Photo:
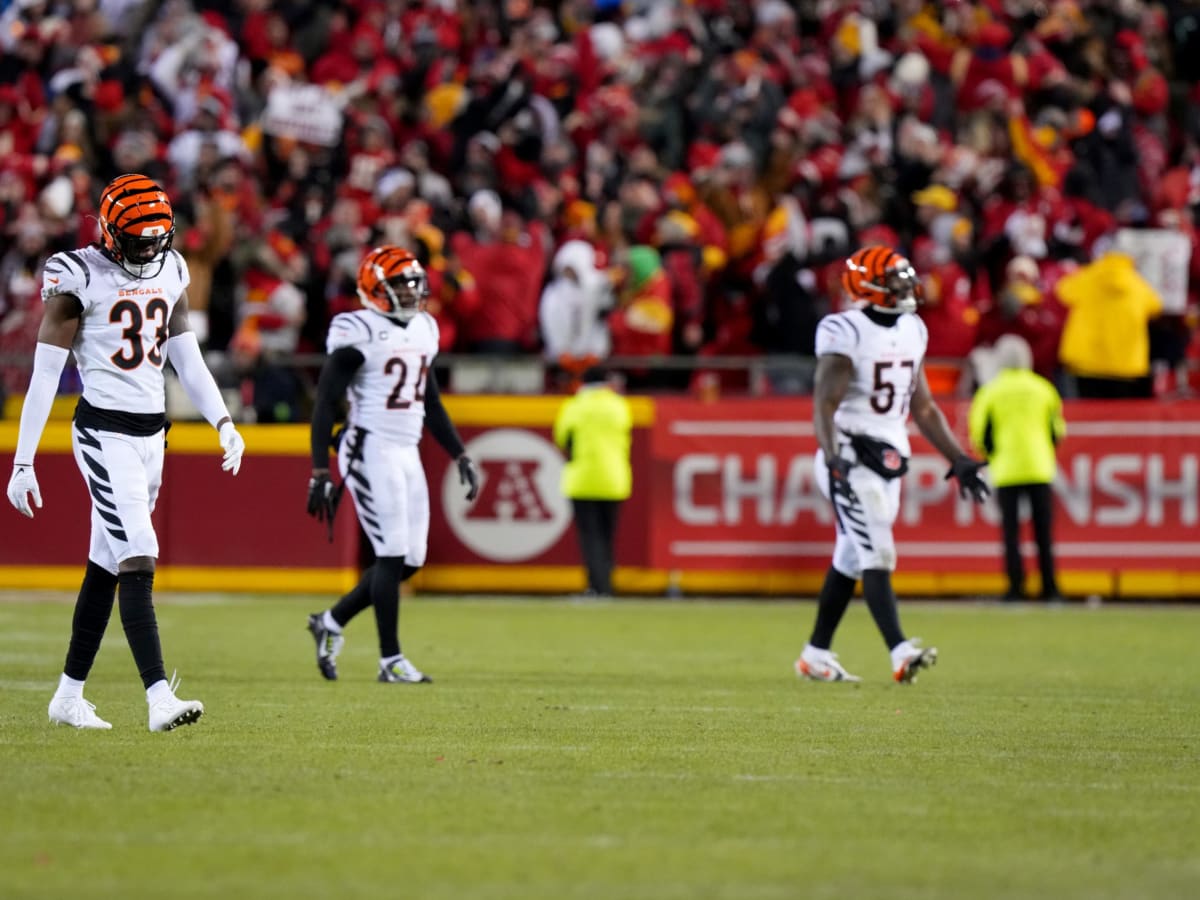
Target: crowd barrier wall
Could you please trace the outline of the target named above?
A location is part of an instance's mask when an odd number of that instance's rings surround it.
[[[621,594],[813,596],[823,579],[834,537],[831,514],[814,481],[812,411],[809,399],[696,400],[634,397],[634,497],[621,508],[615,586]],[[1061,587],[1069,596],[1200,598],[1200,402],[1079,402],[1067,404],[1068,436],[1059,453],[1056,531]],[[339,512],[333,539],[304,510],[308,472],[308,428],[303,425],[243,426],[248,452],[236,479],[222,472],[215,432],[204,424],[178,423],[169,432],[163,487],[154,516],[160,542],[158,587],[168,590],[336,594],[356,581],[360,536],[349,498]],[[468,507],[455,468],[433,440],[422,442],[433,510],[428,565],[413,580],[417,591],[558,594],[582,590],[583,578],[569,504],[557,489],[563,460],[549,437],[559,397],[447,396],[446,403],[484,477],[480,497]],[[963,501],[944,478],[946,463],[916,435],[896,531],[899,559],[896,584],[901,593],[934,596],[997,595],[1005,588],[996,508]],[[88,547],[88,496],[71,454],[69,421],[49,423],[36,463],[45,505],[30,522],[6,504],[0,512],[0,587],[75,589]],[[10,456],[16,444],[16,421],[0,422],[0,450]],[[943,407],[960,438],[965,427],[966,404],[950,402]]]

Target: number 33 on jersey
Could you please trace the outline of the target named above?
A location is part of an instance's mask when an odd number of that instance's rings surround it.
[[[363,310],[339,314],[331,321],[326,350],[331,354],[339,348],[348,347],[359,351],[365,359],[347,390],[350,402],[348,423],[402,444],[418,444],[423,428],[425,383],[439,345],[438,327],[434,318],[425,312],[417,313],[405,327],[371,311]]]
[[[73,348],[90,401],[96,407],[139,413],[161,413],[163,409],[163,346],[169,336],[168,325],[173,309],[191,280],[185,261],[177,251],[170,250],[159,274],[143,279],[134,278],[93,246],[54,254],[45,264],[42,293],[44,300],[59,293],[75,296],[85,312]]]

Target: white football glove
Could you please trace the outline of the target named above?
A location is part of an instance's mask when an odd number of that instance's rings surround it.
[[[245,447],[243,439],[231,422],[224,422],[219,431],[219,443],[225,452],[222,463],[222,470],[230,472],[236,477],[239,470]]]
[[[9,500],[15,508],[25,516],[32,518],[34,514],[28,495],[32,495],[33,503],[40,510],[43,505],[39,487],[33,466],[14,466],[7,490],[7,495]]]

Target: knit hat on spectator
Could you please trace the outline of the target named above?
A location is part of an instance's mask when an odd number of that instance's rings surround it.
[[[627,259],[630,276],[630,286],[635,290],[640,289],[656,274],[662,269],[661,259],[657,250],[649,246],[639,245],[629,248]]]
[[[655,226],[655,242],[660,245],[675,243],[680,243],[695,239],[699,233],[699,225],[693,217],[684,212],[677,210],[672,210],[659,218]]]
[[[1006,25],[1000,22],[991,21],[981,25],[976,32],[976,42],[980,47],[995,51],[1007,48],[1012,39],[1012,32]]]
[[[917,191],[910,196],[913,204],[930,206],[945,212],[952,212],[957,208],[958,198],[954,191],[949,188],[939,184],[931,184],[925,188]]]
[[[901,56],[892,70],[889,86],[894,93],[904,94],[920,90],[929,81],[930,73],[930,64],[926,57],[918,51],[911,51]]]
[[[70,180],[62,175],[49,182],[39,195],[39,203],[43,211],[48,215],[58,219],[65,219],[72,211],[74,204],[74,191]]]
[[[587,201],[577,199],[567,204],[563,216],[564,225],[568,228],[576,228],[587,222],[595,222],[597,211],[595,205]]]
[[[468,211],[472,218],[482,218],[487,222],[498,224],[503,211],[502,203],[498,194],[490,189],[483,189],[475,192],[468,202]]]
[[[721,149],[716,145],[706,140],[697,140],[689,147],[687,155],[686,166],[693,179],[697,181],[706,180],[719,160]]]
[[[677,208],[689,208],[696,200],[696,191],[686,174],[676,172],[671,174],[664,180],[662,188],[664,200],[668,205]]]
[[[415,186],[415,176],[409,170],[402,168],[396,168],[388,171],[382,175],[376,184],[375,197],[377,202],[383,203],[399,192],[411,189]]]

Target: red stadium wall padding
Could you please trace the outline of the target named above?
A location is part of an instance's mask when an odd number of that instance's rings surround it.
[[[828,562],[833,537],[831,515],[813,480],[811,402],[804,399],[727,400],[711,404],[689,399],[639,399],[633,445],[634,497],[622,507],[618,543],[618,588],[655,593],[682,583],[688,590],[793,595],[813,592]],[[1069,593],[1200,597],[1200,402],[1068,403],[1068,436],[1059,453],[1056,536],[1063,587]],[[213,432],[205,425],[179,424],[172,430],[156,517],[164,586],[186,589],[328,591],[353,580],[359,553],[357,526],[348,497],[339,513],[334,543],[303,510],[309,466],[305,426],[246,426],[247,456],[237,479],[221,472]],[[423,441],[432,512],[428,565],[416,582],[421,590],[559,592],[583,581],[570,507],[557,488],[563,459],[549,438],[558,398],[450,397],[447,403],[485,477],[480,498],[468,508],[455,469],[434,441]],[[958,498],[943,477],[947,465],[916,436],[898,524],[899,584],[930,594],[991,593],[1001,584],[1000,544],[995,506],[977,507]],[[29,521],[6,504],[0,511],[0,587],[65,586],[77,579],[88,549],[88,498],[70,453],[68,424],[53,422],[36,460],[45,506]],[[0,446],[11,455],[17,426],[0,422]],[[965,402],[944,407],[961,436],[966,414]]]
[[[248,455],[236,479],[221,471],[219,454],[174,453],[168,447],[163,483],[154,516],[160,547],[160,566],[192,566],[330,568],[354,563],[355,524],[349,502],[339,514],[339,542],[330,544],[324,528],[305,515],[305,485],[310,468],[306,457]],[[0,565],[83,565],[87,555],[89,535],[89,498],[72,456],[62,453],[39,453],[36,466],[45,506],[29,521],[7,506],[2,512],[4,539],[0,544]]]
[[[816,447],[809,401],[750,400],[705,407],[689,401],[658,402],[649,482],[652,493],[652,565],[663,568],[820,568],[827,566],[833,534],[832,516],[813,479],[813,457]],[[1056,484],[1056,543],[1061,567],[1115,572],[1126,569],[1200,570],[1200,535],[1197,506],[1200,404],[1078,403],[1067,405],[1068,435],[1059,452],[1060,472]],[[901,570],[997,571],[999,554],[998,513],[993,503],[980,506],[960,498],[945,479],[946,461],[914,432],[910,472],[905,481],[896,533]],[[967,403],[946,405],[945,411],[964,444]]]

